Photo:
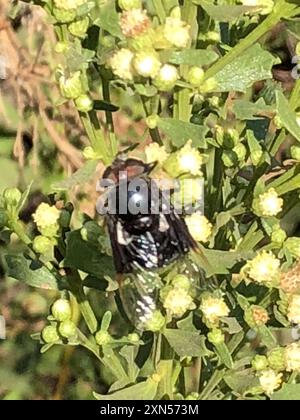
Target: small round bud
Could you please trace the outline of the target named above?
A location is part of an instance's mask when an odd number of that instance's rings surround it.
[[[87,35],[87,31],[89,27],[89,17],[86,16],[86,17],[71,23],[68,25],[68,29],[70,33],[74,36],[79,38],[83,38]]]
[[[300,343],[298,340],[298,342],[288,345],[285,349],[285,359],[287,368],[285,369],[289,372],[294,371],[300,373]]]
[[[70,320],[66,320],[66,321],[61,322],[58,329],[61,336],[65,338],[71,338],[76,337],[77,333],[77,327],[75,323]]]
[[[146,118],[146,122],[147,126],[151,129],[155,129],[157,126],[159,120],[159,116],[155,114],[156,115],[151,115]]]
[[[286,240],[287,236],[286,232],[282,229],[281,229],[279,225],[274,229],[273,230],[271,235],[271,239],[274,244],[279,245],[284,244],[282,243]]]
[[[179,78],[179,74],[177,69],[174,65],[164,64],[166,65],[162,66],[157,77],[154,79],[154,83],[157,88],[162,91],[169,91],[173,89],[175,87],[176,83]]]
[[[124,80],[133,80],[133,67],[132,63],[133,63],[134,54],[129,49],[123,48],[122,49],[114,53],[114,55],[110,58],[109,63],[114,74]]]
[[[6,205],[11,206],[17,206],[21,199],[22,194],[21,193],[18,188],[9,188],[5,190],[3,194],[3,197],[6,203]]]
[[[196,87],[199,87],[201,84],[203,80],[204,76],[204,70],[200,67],[193,66],[189,71],[187,77],[187,81],[192,85]]]
[[[196,241],[206,243],[209,239],[210,236],[212,232],[212,225],[206,217],[200,213],[197,212],[185,217],[185,221],[189,231],[193,237]]]
[[[245,311],[244,318],[248,325],[252,328],[253,328],[265,325],[269,320],[269,316],[267,311],[262,307],[254,305],[253,304],[250,308]]]
[[[46,326],[42,331],[41,336],[44,342],[48,344],[51,344],[56,342],[60,340],[59,335],[58,335],[56,326],[48,325],[50,326]]]
[[[179,274],[175,276],[172,281],[172,285],[176,288],[179,288],[188,291],[190,290],[191,284],[190,279],[186,276],[182,274]]]
[[[187,48],[191,40],[190,27],[187,23],[183,21],[178,17],[172,17],[167,17],[163,31],[164,37],[169,43],[175,47],[180,48]]]
[[[266,193],[260,194],[258,198],[254,199],[253,204],[253,210],[258,216],[269,217],[275,216],[279,214],[282,210],[283,204],[284,204],[283,199],[278,196],[278,194],[274,188],[270,188]]]
[[[291,147],[291,157],[299,162],[300,162],[300,147],[295,145]]]
[[[134,62],[134,67],[138,74],[144,77],[149,78],[147,77],[155,78],[158,74],[161,67],[161,63],[158,55],[154,52],[140,52],[136,54],[133,64]]]
[[[95,336],[96,342],[99,346],[107,345],[108,344],[112,342],[112,338],[110,334],[106,331],[101,331],[101,330],[97,332]]]
[[[71,307],[69,301],[65,299],[57,299],[59,300],[55,301],[52,307],[51,311],[54,318],[58,321],[62,322],[70,319],[71,317]]]
[[[273,253],[265,251],[260,252],[256,257],[246,263],[242,270],[243,274],[246,274],[247,277],[256,282],[267,285],[279,282],[280,270],[280,261]]]
[[[122,33],[127,37],[131,38],[138,37],[142,35],[148,31],[151,26],[151,21],[147,14],[146,10],[136,9],[131,9],[131,10],[123,12],[120,17],[120,25]]]
[[[85,94],[86,95],[81,95],[76,99],[75,100],[75,105],[78,110],[78,111],[86,113],[92,110],[93,108],[93,101],[89,96]]]
[[[285,349],[280,347],[279,347],[272,350],[268,353],[268,358],[269,366],[276,371],[284,371],[286,368],[285,353]]]
[[[40,235],[35,237],[33,243],[33,247],[34,251],[40,254],[45,254],[49,252],[53,249],[54,243],[52,240],[44,236]]]
[[[268,360],[267,357],[258,355],[256,356],[255,356],[251,363],[254,370],[258,371],[262,371],[268,368],[269,366]]]
[[[34,222],[36,223],[38,229],[42,234],[44,236],[51,238],[57,236],[60,226],[59,224],[60,212],[55,206],[51,206],[46,203],[41,203],[33,215]]]
[[[261,375],[259,378],[260,385],[264,392],[268,395],[269,395],[273,394],[275,390],[276,390],[281,386],[282,382],[282,374],[277,374],[274,370],[270,369],[267,370],[263,371],[262,371]]]
[[[244,162],[246,158],[247,153],[247,149],[245,145],[243,143],[239,143],[233,148],[233,152],[236,154],[239,161],[240,162]]]
[[[83,92],[84,91],[81,79],[81,72],[77,70],[71,77],[67,78],[63,75],[60,77],[59,82],[60,90],[62,95],[68,99],[75,99],[79,97]]]
[[[142,7],[142,3],[141,0],[119,0],[118,3],[120,8],[127,11],[133,9],[138,9]]]
[[[220,329],[214,329],[210,332],[209,332],[207,336],[209,341],[213,344],[217,346],[224,343],[225,341],[225,337],[223,333]]]
[[[168,157],[168,153],[166,151],[164,146],[160,146],[156,143],[151,143],[145,148],[146,162],[149,163],[157,162],[161,164],[165,162]]]
[[[200,89],[201,93],[207,93],[212,92],[216,89],[218,85],[217,81],[213,78],[210,78],[206,80],[201,84]]]
[[[161,312],[159,310],[155,310],[157,311],[154,311],[150,319],[146,321],[145,325],[145,329],[153,332],[157,332],[161,330],[164,327],[165,323],[165,319]]]

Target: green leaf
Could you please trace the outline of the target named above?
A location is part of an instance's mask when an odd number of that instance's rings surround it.
[[[188,331],[173,329],[166,329],[163,333],[170,345],[179,356],[183,357],[187,356],[194,357],[199,357],[207,355],[207,349],[203,349],[203,343],[202,336],[197,332]]]
[[[281,122],[285,128],[294,138],[300,142],[300,128],[297,122],[297,116],[290,106],[289,102],[281,91],[276,91],[276,101],[278,116],[279,117]]]
[[[177,147],[182,147],[187,141],[191,139],[194,147],[205,148],[207,147],[205,137],[209,129],[206,127],[190,123],[169,118],[161,118],[158,123],[158,127],[164,134],[170,138],[173,144]]]
[[[202,50],[200,49],[196,50],[192,49],[188,50],[165,52],[162,54],[162,58],[173,64],[179,65],[184,64],[192,66],[197,66],[201,67],[210,65],[218,59],[218,54],[211,50]]]
[[[214,346],[217,354],[218,355],[220,360],[227,368],[232,369],[233,367],[233,360],[230,351],[229,351],[227,346],[225,343],[223,343],[219,344]]]
[[[193,0],[193,4],[194,3],[201,6],[211,18],[220,22],[231,22],[236,20],[240,18],[247,13],[255,12],[260,8],[256,7],[237,5],[215,5],[208,1],[202,0]]]
[[[272,78],[272,68],[277,61],[277,60],[273,55],[266,51],[258,44],[256,44],[231,63],[227,65],[214,76],[219,86],[214,90],[220,92],[235,91],[244,92],[256,82]]]
[[[98,25],[104,30],[108,32],[112,35],[121,39],[125,38],[124,37],[121,31],[119,21],[119,15],[116,10],[116,4],[115,0],[109,0],[101,7],[100,11],[99,16],[94,23],[94,24]]]
[[[287,30],[294,36],[299,40],[300,40],[300,21],[299,19],[295,19],[295,20],[288,21],[286,22]]]
[[[237,372],[230,372],[224,376],[224,380],[229,387],[234,391],[237,393],[241,394],[245,393],[248,389],[255,387],[259,385],[259,381],[258,378],[253,375],[250,370],[243,370],[245,371]]]
[[[278,345],[277,341],[275,337],[271,331],[267,326],[263,325],[257,328],[261,342],[269,349],[273,349],[274,348]]]
[[[142,84],[136,84],[135,87],[136,91],[142,96],[148,97],[152,97],[156,95],[158,93],[157,89],[153,86],[146,86]]]
[[[66,256],[64,262],[65,267],[72,267],[92,275],[97,278],[101,278],[105,276],[114,277],[115,273],[112,257],[104,254],[93,244],[83,240],[79,230],[71,232],[67,236]]]
[[[119,107],[118,107],[114,105],[109,102],[101,100],[95,100],[93,103],[93,109],[98,110],[102,110],[111,112],[115,112],[119,110]]]
[[[145,381],[115,392],[112,394],[105,395],[94,393],[93,394],[96,399],[101,401],[114,400],[154,400],[156,393],[157,393],[158,383],[150,378]]]
[[[57,278],[44,266],[38,261],[34,261],[30,259],[26,258],[22,255],[6,255],[5,258],[7,266],[7,272],[8,276],[25,283],[30,286],[46,289],[51,289],[55,290],[60,289],[64,289],[66,285],[61,281],[60,283]]]
[[[285,384],[282,389],[276,392],[271,396],[271,400],[300,400],[300,384]]]
[[[87,49],[82,48],[81,44],[79,43],[74,43],[71,48],[68,49],[66,56],[66,61],[68,68],[71,72],[74,72],[81,69],[87,69],[89,62],[91,62],[95,55],[95,52]]]
[[[233,111],[237,119],[242,120],[256,120],[258,115],[263,117],[267,116],[271,113],[275,113],[275,109],[272,105],[267,105],[262,97],[256,102],[254,103],[246,100],[240,99],[233,101]]]
[[[55,191],[70,191],[70,190],[78,185],[81,185],[89,181],[95,173],[95,172],[98,162],[94,160],[90,160],[92,161],[87,161],[82,168],[81,168],[77,171],[69,178],[60,182],[52,184],[51,188]]]

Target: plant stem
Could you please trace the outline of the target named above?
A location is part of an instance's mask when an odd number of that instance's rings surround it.
[[[280,0],[275,6],[271,14],[254,30],[245,38],[238,43],[233,49],[219,60],[206,71],[205,75],[205,79],[213,77],[226,66],[229,64],[242,54],[246,50],[254,44],[264,35],[278,23],[279,23],[282,18],[287,18],[293,16],[296,5],[289,4],[284,1],[286,0]]]
[[[189,122],[190,118],[191,111],[190,98],[190,89],[184,88],[178,91],[174,96],[174,118],[187,122]],[[196,21],[197,13],[197,6],[189,0],[185,0],[184,4],[182,8],[182,19],[190,25],[193,35],[193,39],[194,41],[197,34],[197,29],[194,28],[197,27],[197,19]],[[186,77],[189,70],[189,66],[185,65],[181,65],[181,75],[184,79]],[[192,44],[192,39],[188,47],[189,49]]]
[[[159,145],[163,145],[162,139],[161,139],[159,131],[157,127],[153,129],[150,129],[149,127],[149,131],[152,141],[158,143]],[[145,97],[141,96],[140,96],[144,111],[147,117],[151,115],[151,111],[148,110],[146,101]]]
[[[166,13],[163,5],[162,0],[153,0],[153,4],[157,15],[160,21],[160,23],[164,23],[164,22],[166,18]]]
[[[106,118],[106,122],[108,127],[109,133],[111,152],[111,153],[114,157],[117,154],[118,150],[118,146],[116,137],[114,131],[114,125],[112,112],[108,110],[105,111]],[[102,78],[102,86],[103,98],[106,102],[110,103],[110,97],[109,80],[107,80],[103,75]]]

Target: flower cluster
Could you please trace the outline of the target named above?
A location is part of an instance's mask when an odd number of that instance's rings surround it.
[[[271,286],[279,284],[280,270],[280,261],[273,253],[265,251],[261,251],[256,257],[249,261],[247,263],[242,269],[242,275],[246,278],[250,280],[265,286]]]

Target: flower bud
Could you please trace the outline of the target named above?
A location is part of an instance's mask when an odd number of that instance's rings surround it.
[[[269,365],[273,370],[278,371],[284,371],[286,368],[285,353],[285,349],[280,347],[279,347],[272,350],[268,353],[268,361]]]
[[[172,90],[175,86],[177,81],[179,78],[179,74],[177,68],[172,65],[166,64],[161,67],[157,76],[154,80],[154,83],[157,88],[162,91],[168,91]]]
[[[122,49],[116,52],[111,58],[109,62],[110,65],[114,74],[124,80],[133,80],[133,66],[132,66],[134,55],[129,49],[122,48]]]
[[[291,147],[291,157],[299,162],[300,162],[300,147],[295,145]]]
[[[60,323],[58,330],[60,335],[65,338],[75,338],[77,334],[77,327],[75,323],[70,320],[67,320]]]
[[[75,105],[78,110],[78,111],[86,113],[92,110],[93,108],[93,101],[90,96],[86,95],[81,95],[76,99],[75,100]]]
[[[138,9],[142,7],[142,1],[140,0],[118,0],[119,7],[122,9],[127,11],[133,9]]]
[[[51,311],[53,316],[57,321],[61,322],[69,320],[71,317],[71,306],[68,300],[64,299],[57,299],[52,306]]]
[[[208,241],[210,236],[212,232],[212,225],[205,216],[204,216],[200,213],[197,212],[185,217],[185,221],[189,231],[194,239],[199,242],[203,242],[204,243]]]
[[[189,140],[184,147],[179,150],[176,154],[177,166],[177,172],[179,173],[174,172],[174,168],[169,175],[177,175],[189,173],[195,176],[202,176],[201,166],[203,165],[203,157],[197,149],[192,146],[192,142],[193,141]]]
[[[260,194],[258,198],[254,199],[253,204],[253,210],[258,216],[269,217],[275,216],[281,212],[284,203],[282,198],[280,198],[274,188],[270,188],[266,193]]]
[[[291,237],[287,239],[284,245],[286,249],[290,252],[293,257],[299,259],[300,257],[300,238],[298,237]]]
[[[151,21],[147,14],[146,10],[136,9],[131,9],[130,11],[125,11],[121,14],[120,21],[120,25],[122,33],[127,37],[133,38],[139,36],[148,31],[151,25]]]
[[[74,36],[79,38],[83,38],[87,35],[87,31],[89,27],[89,17],[86,16],[79,20],[77,20],[69,24],[68,27],[69,32]]]
[[[106,331],[101,331],[101,330],[97,332],[95,336],[96,342],[99,346],[101,346],[109,344],[112,342],[112,338],[110,334]]]
[[[212,78],[208,78],[202,83],[199,89],[202,94],[204,93],[208,93],[212,92],[218,87],[218,83],[217,83],[216,79]]]
[[[288,312],[287,316],[289,321],[294,324],[300,324],[300,295],[294,295],[292,296],[291,296],[288,308]]]
[[[287,368],[285,369],[289,372],[296,372],[300,373],[300,342],[298,341],[297,343],[293,343],[287,346],[285,350],[285,359]]]
[[[84,91],[81,79],[81,72],[77,71],[70,77],[66,79],[64,76],[61,76],[59,80],[59,84],[62,95],[68,99],[75,99],[80,96],[83,92]]]
[[[19,203],[21,199],[22,195],[18,188],[9,188],[3,191],[3,197],[5,201],[6,206],[9,206],[16,207]]]
[[[214,326],[219,326],[220,318],[229,316],[230,311],[223,298],[216,297],[210,294],[204,294],[202,297],[200,307],[201,312],[203,313],[204,321],[209,327]]]
[[[135,70],[136,70],[139,75],[148,78],[148,77],[155,78],[158,74],[160,70],[161,67],[161,63],[158,55],[154,52],[138,52],[135,57],[133,62]]]
[[[258,283],[267,285],[276,283],[276,285],[279,280],[280,272],[280,260],[277,259],[273,253],[265,251],[261,251],[256,257],[249,261],[247,263],[242,270],[243,274],[245,274],[252,280]]]
[[[221,344],[225,343],[225,337],[222,331],[219,329],[214,328],[211,332],[209,332],[207,336],[209,341],[210,342],[214,345],[217,346]]]
[[[172,288],[167,294],[164,299],[163,305],[166,310],[171,317],[179,318],[183,316],[188,310],[192,310],[196,307],[193,301],[192,297],[185,289],[179,288]]]
[[[179,18],[177,17],[167,17],[165,25],[163,31],[164,36],[168,42],[172,45],[177,48],[183,49],[187,47],[191,41],[190,26]]]
[[[59,41],[61,42],[57,42],[57,44],[55,46],[55,52],[58,53],[63,53],[67,51],[69,47],[68,43],[66,42],[65,42]]]
[[[242,143],[238,143],[233,149],[233,151],[237,156],[239,162],[244,162],[246,158],[247,153],[247,149],[245,145]]]
[[[259,378],[260,385],[264,392],[268,395],[270,395],[274,393],[274,391],[280,387],[282,383],[282,374],[278,374],[274,371],[271,369],[262,372]]]
[[[155,129],[157,126],[159,120],[159,116],[155,114],[151,115],[146,118],[146,123],[150,130],[151,129]]]
[[[285,240],[286,240],[287,236],[286,232],[282,229],[281,230],[280,225],[277,225],[273,230],[271,236],[272,243],[273,243],[280,246],[281,245],[282,245]]]
[[[34,251],[40,254],[46,254],[50,252],[53,248],[54,246],[54,242],[50,239],[44,236],[40,235],[35,237],[33,243],[33,247]]]
[[[56,326],[50,325],[48,326],[46,326],[42,331],[41,336],[44,342],[48,344],[51,344],[59,341],[59,335],[58,335]]]
[[[259,371],[266,370],[269,366],[268,360],[266,356],[256,355],[252,361],[252,363],[251,363],[254,370]]]
[[[168,156],[164,146],[160,146],[156,143],[152,143],[145,148],[146,160],[147,163],[159,162],[160,164],[164,163]]]
[[[51,206],[46,203],[41,203],[33,216],[34,221],[36,224],[38,229],[42,235],[50,238],[57,236],[58,232],[60,228],[58,221],[60,216],[60,212],[55,206]]]
[[[189,71],[187,77],[187,81],[192,85],[196,87],[199,87],[201,84],[203,80],[204,76],[204,70],[200,67],[193,66]]]
[[[172,286],[176,288],[179,288],[184,290],[189,291],[191,287],[191,283],[189,278],[186,276],[182,274],[177,274],[172,280]]]
[[[145,323],[145,329],[149,331],[156,332],[160,331],[164,326],[165,324],[165,319],[161,312],[159,310],[155,310],[150,319]]]

